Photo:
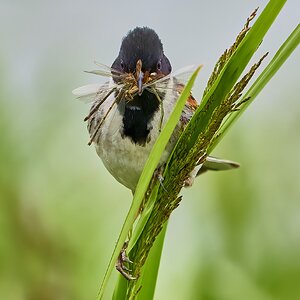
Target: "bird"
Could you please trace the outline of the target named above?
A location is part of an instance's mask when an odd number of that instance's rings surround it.
[[[111,67],[104,71],[90,71],[90,73],[110,76],[110,81],[103,85],[97,84],[85,86],[74,90],[73,93],[79,97],[94,96],[94,101],[87,117],[90,140],[89,144],[94,144],[97,153],[106,168],[115,179],[134,193],[140,176],[152,148],[160,133],[161,129],[168,119],[184,86],[172,73],[172,66],[164,51],[163,45],[157,33],[149,27],[136,27],[128,32],[122,40],[119,52]],[[165,164],[182,132],[198,107],[198,103],[191,93],[186,102],[181,117],[160,159],[159,168]],[[197,166],[184,183],[185,186],[191,186],[196,176],[208,170],[227,170],[239,167],[238,163],[228,160],[207,156],[206,160],[203,165]]]

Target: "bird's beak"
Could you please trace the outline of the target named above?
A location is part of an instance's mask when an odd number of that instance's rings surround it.
[[[142,63],[141,59],[139,59],[136,64],[136,79],[138,90],[138,94],[140,97],[143,91],[143,87],[144,73],[142,71]]]
[[[144,74],[141,70],[138,75],[137,81],[138,89],[138,94],[140,97],[143,91],[143,84]]]

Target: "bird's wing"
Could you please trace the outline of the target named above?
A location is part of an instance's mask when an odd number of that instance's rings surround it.
[[[194,113],[198,107],[198,104],[194,97],[190,94],[185,104],[185,106],[182,113],[181,118],[182,125],[185,127],[192,117]],[[184,88],[184,84],[178,83],[177,82],[176,88],[179,93],[181,93],[182,92]]]
[[[187,100],[186,105],[187,106],[193,110],[194,112],[198,107],[199,106],[196,100],[192,95],[191,93]],[[180,94],[182,92],[184,88],[184,84],[180,83],[177,83],[177,90]]]

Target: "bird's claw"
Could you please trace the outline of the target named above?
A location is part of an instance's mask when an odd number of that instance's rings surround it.
[[[133,263],[128,257],[126,254],[126,250],[128,245],[128,241],[126,242],[125,242],[123,247],[119,255],[116,265],[116,269],[128,280],[133,280],[138,279],[130,274],[130,273],[132,270],[128,268],[125,264],[126,263],[131,264]]]
[[[133,263],[126,254],[126,249],[128,245],[128,242],[126,242],[123,247],[120,254],[121,261],[124,263],[125,262],[129,263]]]

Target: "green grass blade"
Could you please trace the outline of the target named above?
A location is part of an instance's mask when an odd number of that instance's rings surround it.
[[[151,195],[145,207],[142,212],[133,232],[128,245],[127,251],[130,252],[134,246],[141,234],[151,214],[156,198],[159,187],[157,183],[153,188]]]
[[[138,294],[136,300],[151,300],[154,298],[155,288],[156,286],[159,267],[162,252],[164,241],[165,236],[167,228],[167,221],[164,225],[162,230],[157,237],[149,253],[149,255],[142,270],[141,275],[139,279],[142,283],[143,288],[141,290]]]
[[[134,222],[145,193],[151,180],[153,174],[159,162],[161,156],[168,142],[171,135],[179,120],[186,101],[196,78],[201,67],[200,65],[194,72],[181,94],[173,111],[152,149],[149,157],[146,163],[138,183],[134,197],[130,208],[122,228],[115,247],[103,280],[99,291],[97,299],[102,299],[106,287],[110,276],[124,243]]]
[[[127,278],[126,280],[121,274],[118,274],[118,277],[113,294],[112,300],[115,300],[126,299],[126,296],[128,284]]]
[[[240,109],[240,110],[230,115],[229,117],[220,129],[218,136],[210,148],[210,152],[220,141],[228,130],[232,125],[242,114],[260,92],[266,85],[292,53],[296,49],[300,42],[300,24],[294,29],[294,30],[276,53],[272,60],[249,89],[243,97],[241,101],[250,97],[250,98]]]
[[[245,37],[223,69],[214,83],[202,100],[200,106],[193,117],[195,124],[193,124],[193,119],[187,126],[194,126],[194,133],[189,141],[185,141],[192,147],[198,137],[200,132],[203,132],[207,125],[215,108],[220,105],[222,101],[230,91],[248,64],[251,58],[261,43],[265,35],[287,0],[270,0],[269,2]]]

